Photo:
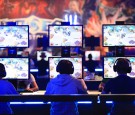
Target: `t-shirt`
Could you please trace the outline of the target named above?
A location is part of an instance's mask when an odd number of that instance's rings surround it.
[[[102,94],[104,93],[109,94],[107,93],[116,94],[135,94],[135,79],[125,75],[120,75],[120,76],[110,79],[106,84],[102,93]],[[114,101],[111,111],[111,115],[135,115],[135,107],[134,103],[130,101],[126,102],[122,101],[120,102],[116,101],[115,103]]]

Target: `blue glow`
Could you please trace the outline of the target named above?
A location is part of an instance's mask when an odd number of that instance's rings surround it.
[[[95,71],[103,71],[103,69],[99,68],[101,69],[95,69]]]
[[[38,69],[30,69],[30,72],[38,72]],[[103,70],[104,69],[98,68],[94,70],[98,72],[99,71],[101,71],[102,73]],[[87,72],[89,70],[86,68],[83,70]],[[46,69],[47,73],[49,70],[50,69]]]
[[[106,101],[106,103],[109,103],[107,104],[112,103],[113,103],[113,101]]]
[[[89,70],[85,68],[84,71],[87,72]]]
[[[38,72],[38,69],[30,69],[30,72]]]
[[[45,102],[10,102],[10,104],[51,104],[51,102],[43,103]],[[76,102],[79,104],[92,104],[92,101],[78,101],[80,102]]]
[[[44,104],[44,102],[10,102],[10,104]]]
[[[92,101],[78,101],[80,102],[76,102],[79,104],[92,104]]]

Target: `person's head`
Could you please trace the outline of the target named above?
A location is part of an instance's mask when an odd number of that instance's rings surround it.
[[[74,12],[78,12],[79,10],[79,5],[78,1],[74,0],[71,0],[69,3],[69,9]]]
[[[89,60],[92,60],[92,54],[89,54],[88,57]]]
[[[71,61],[67,60],[60,60],[56,68],[56,71],[60,73],[61,74],[73,74],[74,71],[74,67]]]
[[[0,79],[1,79],[6,76],[6,72],[5,67],[1,62],[0,65]]]
[[[40,56],[42,59],[46,58],[46,55],[43,51]]]
[[[128,59],[124,58],[118,58],[115,62],[113,68],[114,72],[117,72],[119,74],[125,74],[130,73],[132,69],[131,64],[131,63]]]

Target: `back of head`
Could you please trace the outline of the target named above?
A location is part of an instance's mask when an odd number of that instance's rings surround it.
[[[42,59],[47,57],[46,56],[46,55],[43,51],[40,56]]]
[[[129,60],[125,58],[118,58],[115,62],[113,67],[114,71],[119,73],[122,74],[126,74],[131,72],[132,68],[131,69],[131,64]]]
[[[71,61],[67,60],[63,60],[59,61],[59,62],[56,68],[56,71],[60,73],[61,74],[73,74],[74,70],[74,67]]]
[[[6,76],[6,72],[5,67],[1,62],[0,65],[0,78],[2,78]]]
[[[89,60],[92,60],[92,54],[89,54],[88,56]]]

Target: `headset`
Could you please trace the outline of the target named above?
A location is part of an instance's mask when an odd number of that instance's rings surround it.
[[[73,74],[74,70],[74,67],[72,62],[68,60],[60,60],[56,68],[56,71],[60,73],[61,74]]]
[[[6,72],[5,67],[1,62],[0,65],[0,77],[5,77],[6,76]]]
[[[127,59],[126,58],[118,58],[118,59],[116,59],[116,61],[114,62],[114,66],[113,67],[114,72],[116,72],[119,71],[121,68],[119,68],[119,66],[117,64],[119,61],[123,61],[124,63],[128,63],[128,67],[125,67],[125,71],[126,73],[130,73],[132,69],[132,67],[131,67],[131,62]],[[127,66],[125,65],[125,66]],[[125,61],[125,62],[124,61]]]

